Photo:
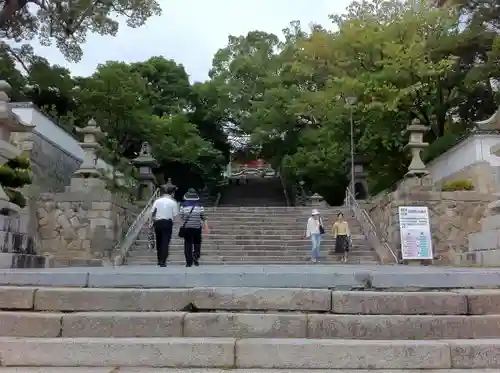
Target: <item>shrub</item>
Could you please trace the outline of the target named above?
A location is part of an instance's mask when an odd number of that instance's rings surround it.
[[[474,190],[474,186],[471,180],[455,180],[448,182],[444,183],[442,187],[442,191],[469,191]]]
[[[29,159],[23,156],[14,158],[0,167],[0,184],[3,188],[11,203],[15,204],[22,208],[26,206],[26,200],[22,194],[16,189],[32,183],[31,164]]]

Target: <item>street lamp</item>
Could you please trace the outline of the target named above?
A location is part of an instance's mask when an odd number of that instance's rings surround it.
[[[353,106],[356,102],[357,101],[356,97],[345,97],[345,101],[348,106],[349,104],[350,112],[350,149],[351,177],[351,183],[350,181],[351,188],[351,194],[353,199],[355,199],[354,180],[354,171],[355,173],[354,166],[354,134],[353,111]]]

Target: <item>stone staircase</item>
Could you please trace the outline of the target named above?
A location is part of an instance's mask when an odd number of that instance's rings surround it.
[[[236,184],[234,180],[232,184],[228,184],[221,193],[220,206],[247,206],[251,207],[258,206],[276,206],[281,207],[286,206],[285,196],[281,182],[279,178],[266,178],[247,176],[248,184]]]
[[[225,372],[284,373],[296,372],[363,373],[442,373],[489,372],[498,372],[500,368],[500,290],[461,290],[433,289],[386,291],[391,289],[347,290],[320,288],[223,287],[137,288],[149,273],[131,273],[97,269],[90,274],[73,269],[56,272],[2,272],[0,290],[0,340],[1,372],[35,373],[161,373],[221,373]],[[135,278],[135,285],[128,288],[99,287],[98,283],[91,284],[95,276],[108,283],[124,277]],[[309,284],[315,276],[323,276],[298,266],[293,272],[307,276]],[[446,276],[448,282],[470,277],[451,274]],[[191,268],[183,274],[196,276],[200,268]],[[241,279],[246,273],[226,274],[226,277]],[[429,268],[429,274],[422,273],[425,282],[435,277]],[[53,284],[69,284],[88,287],[62,287]],[[350,282],[360,277],[353,271]],[[149,274],[155,274],[159,269],[153,267]],[[174,268],[162,270],[166,276]],[[33,285],[41,280],[46,286]],[[406,268],[411,278],[413,268]],[[380,273],[383,284],[386,274]],[[171,275],[179,279],[180,272]],[[398,275],[404,280],[406,272]]]
[[[312,209],[308,207],[220,207],[206,209],[210,230],[203,238],[201,264],[260,264],[281,263],[285,264],[304,263],[310,260],[310,241],[304,237],[306,224]],[[336,263],[339,259],[330,253],[334,247],[334,241],[330,234],[332,224],[339,210],[343,212],[348,220],[352,231],[353,246],[349,256],[349,263],[376,263],[376,255],[362,233],[358,221],[353,217],[351,212],[342,207],[321,209],[327,234],[323,238],[320,263]],[[149,251],[147,239],[149,228],[144,227],[130,251],[126,264],[133,265],[156,264],[156,251]],[[169,263],[179,264],[184,262],[183,240],[177,236],[180,221],[174,225],[174,236],[171,243],[170,250]]]

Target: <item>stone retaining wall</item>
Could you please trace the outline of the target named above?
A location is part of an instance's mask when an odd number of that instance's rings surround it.
[[[389,244],[393,250],[400,254],[400,238],[398,206],[427,206],[430,212],[431,228],[435,258],[441,263],[446,264],[453,263],[454,254],[468,251],[468,234],[480,231],[480,219],[484,216],[488,203],[496,198],[490,194],[485,194],[474,191],[464,191],[444,192],[433,190],[418,189],[402,186],[393,193],[379,195],[372,199],[370,205],[367,209],[380,234],[385,234]]]
[[[37,234],[38,254],[50,254],[54,256],[59,264],[64,264],[65,260],[69,262],[75,258],[87,260],[109,258],[112,249],[123,236],[139,212],[139,208],[120,198],[112,195],[108,190],[94,190],[89,193],[75,191],[59,193],[46,193],[40,195],[37,204],[36,212],[38,224]]]

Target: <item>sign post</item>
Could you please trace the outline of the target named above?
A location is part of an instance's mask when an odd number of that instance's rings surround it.
[[[403,260],[432,260],[433,256],[432,239],[430,227],[429,212],[427,207],[417,206],[401,206],[399,209],[399,219],[402,257]]]

